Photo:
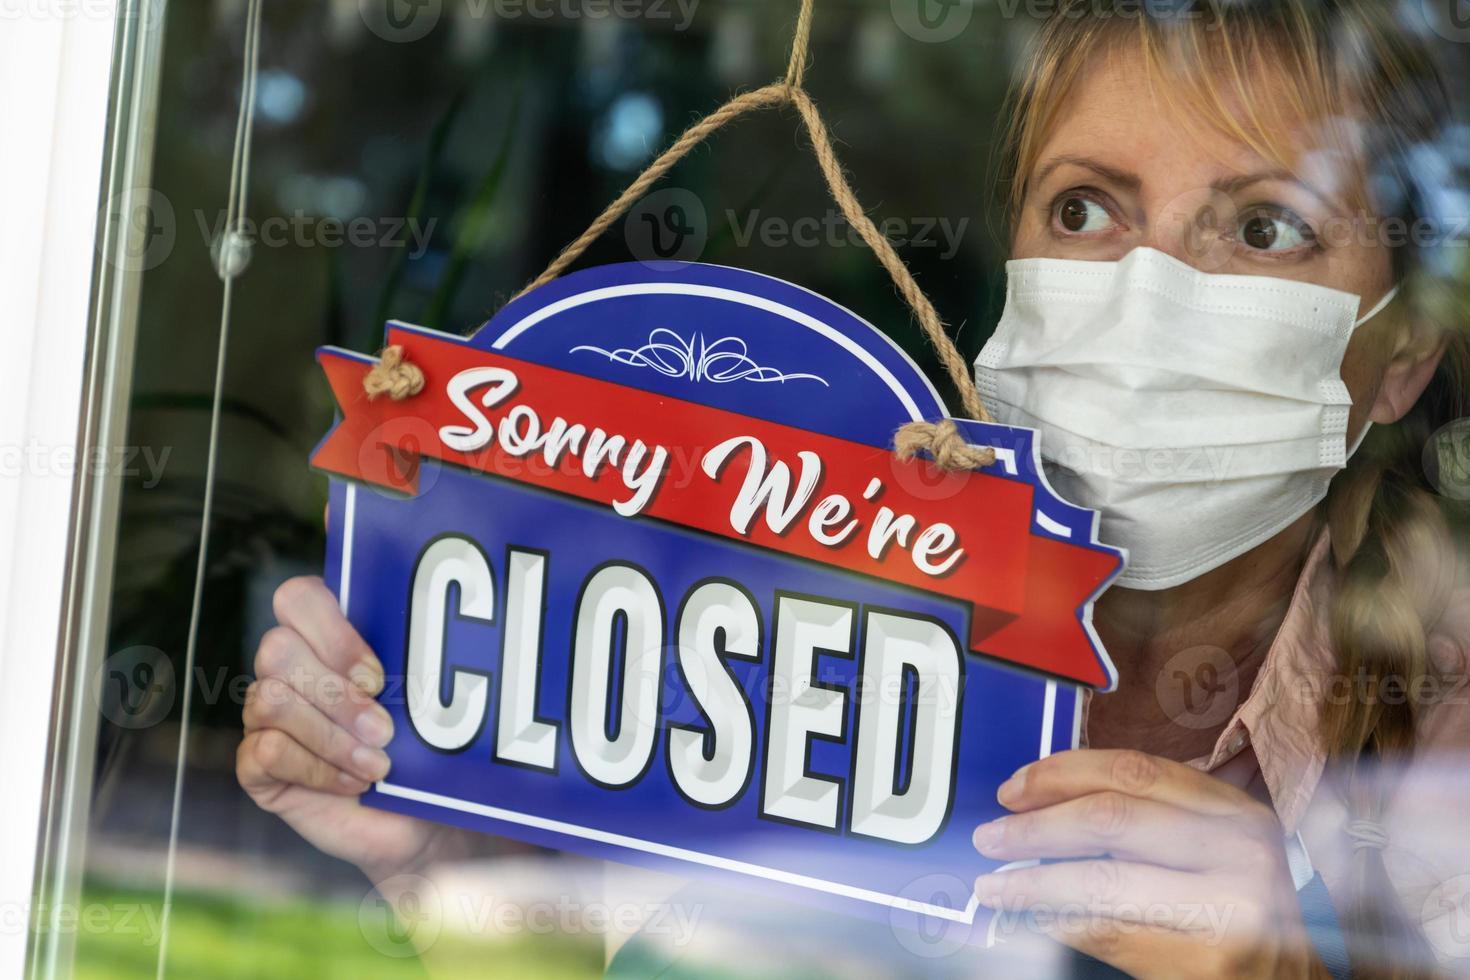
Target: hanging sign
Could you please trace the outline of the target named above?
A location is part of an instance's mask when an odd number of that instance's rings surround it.
[[[974,826],[1000,815],[995,788],[1020,765],[1076,744],[1081,687],[1110,688],[1115,675],[1090,626],[1091,603],[1122,566],[1122,554],[1095,541],[1096,514],[1059,500],[1040,473],[1034,431],[958,420],[968,441],[998,449],[994,466],[956,473],[892,454],[893,433],[906,422],[947,416],[937,393],[899,347],[852,313],[805,289],[754,273],[697,263],[624,264],[571,273],[512,302],[469,339],[394,322],[385,338],[425,373],[424,391],[400,402],[363,393],[372,357],[326,347],[318,355],[343,415],[312,457],[333,478],[328,573],[348,617],[382,659],[390,682],[381,699],[395,720],[391,773],[364,797],[373,806],[687,875],[704,871],[860,909],[973,922],[972,878],[993,866],[971,847]]]

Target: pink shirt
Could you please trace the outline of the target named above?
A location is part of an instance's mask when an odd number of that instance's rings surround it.
[[[1306,562],[1284,620],[1249,693],[1226,726],[1209,755],[1189,763],[1239,786],[1258,789],[1261,782],[1288,836],[1299,832],[1308,855],[1341,910],[1351,904],[1354,843],[1345,828],[1351,817],[1326,765],[1317,732],[1325,700],[1356,695],[1347,684],[1332,679],[1336,660],[1331,644],[1329,618],[1336,581],[1327,534],[1321,535]],[[1398,777],[1381,822],[1388,837],[1384,863],[1409,921],[1420,925],[1442,965],[1457,975],[1470,976],[1470,685],[1466,685],[1470,655],[1470,583],[1461,582],[1443,620],[1430,632],[1429,655],[1440,675],[1419,692],[1420,718],[1416,756]]]

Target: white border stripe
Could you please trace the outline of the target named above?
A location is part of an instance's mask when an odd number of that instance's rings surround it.
[[[1051,754],[1054,737],[1053,726],[1054,728],[1057,690],[1056,681],[1048,680],[1045,687],[1042,723],[1042,733],[1039,756],[1042,760]]]
[[[622,296],[645,295],[687,295],[704,296],[752,307],[783,317],[811,330],[840,346],[880,377],[900,401],[913,419],[924,419],[924,414],[897,378],[867,350],[829,325],[805,313],[780,303],[727,288],[681,283],[633,283],[587,291],[550,304],[528,315],[508,328],[496,338],[492,345],[494,350],[502,350],[518,336],[544,320],[578,306]]]
[[[863,888],[769,868],[758,865],[563,822],[470,802],[410,788],[380,782],[374,787],[383,794],[552,832],[754,876],[888,907],[930,915],[968,924],[972,922],[978,902],[972,899],[965,910],[928,904]]]
[[[1074,691],[1074,706],[1072,726],[1072,746],[1077,747],[1081,745],[1082,722],[1084,699],[1088,696],[1082,688],[1076,687]]]
[[[347,614],[350,594],[355,516],[356,483],[348,482],[346,486],[344,513],[344,530],[339,581],[340,605],[345,618]]]
[[[374,788],[385,795],[688,862],[740,873],[889,907],[972,925],[979,903],[973,895],[964,910],[934,905],[870,890],[653,842],[405,787],[379,782]],[[913,419],[922,420],[926,416],[896,378],[866,350],[830,326],[786,305],[727,289],[694,284],[650,283],[609,287],[578,294],[538,310],[510,326],[495,339],[491,349],[502,350],[518,336],[551,316],[583,304],[622,295],[657,294],[702,295],[747,305],[783,316],[828,338],[858,358],[893,390]],[[340,586],[341,604],[345,615],[349,596],[356,485],[348,481]],[[1050,755],[1055,721],[1056,681],[1046,681],[1041,729],[1040,758]],[[426,334],[438,335],[463,344],[466,338],[394,320],[394,326]],[[1013,451],[1000,450],[996,453],[1012,476],[1017,472]],[[999,871],[1036,864],[1025,860],[1002,866]],[[874,331],[902,354],[891,338]],[[990,923],[992,941],[995,922]],[[1037,519],[1047,520],[1038,510]]]

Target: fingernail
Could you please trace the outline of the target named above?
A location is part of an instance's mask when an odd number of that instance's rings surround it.
[[[999,902],[1002,884],[999,878],[999,873],[992,873],[981,876],[976,880],[974,890],[977,900],[984,905],[991,905]]]
[[[1018,770],[998,788],[997,799],[1003,805],[1010,807],[1020,800],[1024,788],[1027,766]]]
[[[350,669],[348,677],[355,685],[369,695],[376,695],[382,690],[384,682],[384,674],[380,664],[374,659],[364,659]]]
[[[976,829],[973,836],[974,845],[981,853],[988,853],[997,848],[1004,835],[1004,818],[980,825]]]
[[[355,727],[362,740],[372,747],[382,749],[392,740],[393,728],[391,719],[381,707],[375,705],[370,709],[362,712],[356,720]]]
[[[353,750],[351,758],[356,769],[361,773],[368,782],[375,782],[383,778],[387,775],[390,765],[389,757],[382,750],[359,745]]]
[[[361,792],[363,789],[363,781],[357,777],[345,772],[339,772],[337,777],[340,785],[345,789],[352,792]]]

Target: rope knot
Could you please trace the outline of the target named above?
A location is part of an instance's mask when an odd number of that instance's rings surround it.
[[[383,350],[379,361],[364,378],[364,388],[370,400],[386,393],[394,401],[402,401],[421,392],[425,383],[423,371],[415,365],[404,360],[404,352],[401,345],[390,345]]]
[[[894,445],[897,456],[904,461],[912,460],[921,451],[927,451],[939,467],[948,470],[968,470],[988,466],[995,462],[996,454],[993,448],[977,446],[966,441],[953,420],[945,419],[938,422],[915,421],[906,424],[895,433]]]

